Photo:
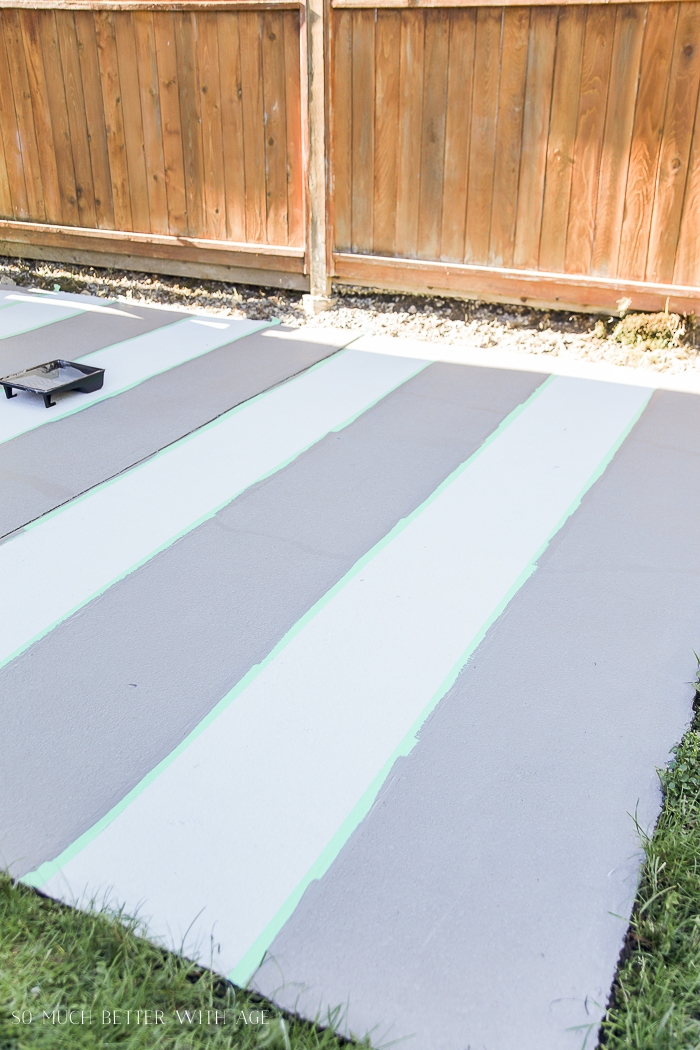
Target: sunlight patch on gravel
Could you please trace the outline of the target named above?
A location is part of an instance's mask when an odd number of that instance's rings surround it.
[[[22,286],[30,286],[103,296],[116,296],[132,303],[157,304],[175,309],[205,311],[214,315],[265,320],[277,317],[284,325],[320,329],[324,327],[482,349],[497,347],[502,350],[647,368],[669,373],[700,370],[700,327],[693,318],[682,319],[669,345],[651,348],[619,341],[613,337],[619,318],[480,302],[385,293],[338,286],[334,308],[309,319],[303,311],[300,292],[223,283],[192,278],[175,277],[0,257],[0,283],[10,280]]]

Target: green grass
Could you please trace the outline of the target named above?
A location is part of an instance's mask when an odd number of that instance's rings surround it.
[[[343,1042],[331,1032],[283,1014],[177,955],[168,953],[144,938],[138,922],[104,912],[81,913],[45,898],[0,874],[0,1050],[39,1048],[50,1050],[101,1050],[108,1047],[136,1050],[156,1047],[171,1050],[221,1050],[225,1048],[289,1050],[338,1050]],[[120,1011],[121,1026],[103,1022],[103,1011],[110,1011],[107,1020],[114,1021],[114,1010]],[[188,1024],[184,1010],[198,1023],[201,1009],[203,1023]],[[154,1010],[162,1011],[162,1023],[154,1024]],[[71,1007],[73,1024],[64,1022]],[[214,1011],[218,1011],[219,1025],[214,1024]]]
[[[696,684],[693,723],[674,754],[673,762],[660,774],[664,796],[663,808],[653,836],[642,839],[645,855],[644,869],[625,948],[613,990],[612,1003],[602,1027],[601,1043],[608,1050],[698,1050],[700,1046],[700,713],[700,672]]]

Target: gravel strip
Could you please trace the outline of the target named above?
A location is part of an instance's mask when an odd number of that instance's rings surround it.
[[[304,312],[299,292],[269,289],[204,280],[0,257],[0,284],[10,280],[21,286],[113,296],[137,303],[161,304],[176,309],[205,311],[217,315],[263,319],[277,318],[287,326],[329,327],[481,348],[496,347],[506,350],[650,368],[668,373],[700,370],[700,326],[694,318],[676,319],[677,328],[652,347],[639,341],[623,342],[613,336],[619,317],[599,318],[591,315],[471,301],[383,293],[379,291],[338,286],[335,307],[310,319]],[[645,315],[628,315],[627,322],[642,319]]]

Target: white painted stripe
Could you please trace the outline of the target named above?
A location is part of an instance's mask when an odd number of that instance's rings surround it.
[[[0,666],[79,607],[238,495],[247,487],[277,469],[426,366],[426,362],[347,352],[336,355],[300,376],[240,406],[138,466],[53,512],[0,546],[0,575],[3,597],[0,609]]]
[[[65,303],[35,298],[28,302],[13,302],[14,295],[4,296],[3,307],[0,311],[0,339],[8,338],[29,331],[75,316],[81,312],[73,303]]]
[[[66,852],[64,867],[44,885],[49,894],[71,900],[103,891],[147,919],[151,933],[189,952],[208,948],[210,933],[221,946],[213,966],[245,981],[310,877],[319,877],[368,805],[396,755],[412,745],[414,732],[499,611],[533,569],[533,560],[573,509],[646,403],[649,391],[560,378],[552,381],[421,508],[303,620],[248,685],[230,694],[214,717],[135,791],[130,802],[100,831]],[[51,874],[46,866],[35,884]]]
[[[267,326],[268,322],[242,320],[220,321],[214,329],[197,318],[187,318],[74,359],[105,370],[104,387],[90,394],[72,393],[57,397],[55,407],[47,409],[39,396],[21,391],[13,399],[0,399],[0,444],[37,427],[67,416],[120,393],[150,378]],[[5,314],[0,310],[0,324]],[[49,343],[46,355],[51,352]]]
[[[64,312],[68,309],[72,313],[90,312],[127,317],[137,318],[138,315],[129,313],[124,310],[114,308],[94,301],[93,296],[81,303],[77,296],[69,300],[63,300],[55,298],[48,300],[40,298],[36,294],[12,293],[6,296],[7,302],[36,303],[43,307],[51,305],[57,308],[62,308],[64,313],[58,316],[70,316]],[[36,315],[41,317],[41,312]],[[114,300],[106,300],[110,302]]]

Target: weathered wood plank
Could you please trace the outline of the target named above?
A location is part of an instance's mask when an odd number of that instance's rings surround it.
[[[426,292],[443,295],[455,294],[459,297],[531,304],[559,309],[577,308],[597,313],[618,313],[622,300],[629,309],[656,311],[663,310],[667,304],[671,311],[700,313],[700,288],[626,281],[615,278],[598,278],[581,275],[552,274],[544,271],[431,262],[420,260],[396,259],[337,252],[334,256],[336,280],[353,284],[410,292]]]
[[[516,266],[536,268],[538,264],[544,192],[544,188],[557,26],[557,10],[550,7],[536,7],[531,12],[526,89],[523,122],[522,153],[519,177],[516,233],[513,259]]]
[[[373,250],[378,254],[394,254],[396,244],[396,203],[398,176],[399,95],[401,22],[401,14],[395,11],[383,11],[378,14],[375,38],[375,59],[376,63],[375,84],[376,98],[373,215],[374,219],[373,240]]]
[[[237,15],[230,12],[218,17],[219,51],[220,56],[219,73],[221,89],[221,104],[223,139],[223,155],[225,178],[227,236],[234,240],[245,240],[246,232],[245,209],[245,181],[240,46]],[[221,61],[221,55],[225,55],[225,61]]]
[[[203,160],[204,234],[214,239],[226,239],[226,196],[224,162],[218,29],[218,16],[210,12],[198,12],[196,16],[196,56],[198,96],[201,113],[201,125]]]
[[[523,119],[530,21],[530,8],[516,7],[504,9],[501,55],[501,65],[490,234],[489,263],[499,265],[511,265],[513,260],[517,207]]]
[[[94,16],[102,93],[115,225],[118,230],[134,230],[132,218],[123,112],[114,22],[110,12],[97,12]]]
[[[625,198],[625,204],[618,261],[618,272],[631,279],[643,279],[645,274],[652,215],[673,45],[679,9],[679,4],[650,5],[647,17]]]
[[[73,16],[78,47],[80,70],[85,111],[90,167],[94,194],[95,224],[100,229],[112,229],[116,226],[106,124],[106,114],[104,109],[96,31],[96,15],[91,12],[76,12]]]
[[[17,219],[29,219],[29,207],[26,189],[26,184],[13,97],[11,75],[7,58],[4,27],[7,14],[3,11],[0,15],[0,133],[2,137],[5,168],[8,174],[8,189],[11,199],[13,217]]]
[[[50,102],[59,179],[63,200],[67,199],[72,213],[74,209],[70,198],[73,193],[77,201],[76,223],[90,227],[97,225],[97,217],[85,101],[80,60],[80,48],[73,12],[50,12],[42,19],[40,28]],[[93,89],[100,95],[98,82]]]
[[[338,250],[350,250],[352,246],[352,122],[353,116],[352,93],[352,60],[353,54],[352,13],[343,11],[332,17],[331,28],[331,83],[330,104],[332,127],[331,150],[331,186],[333,198],[334,224],[334,244]]]
[[[610,77],[607,110],[599,179],[598,202],[591,268],[592,273],[599,275],[616,276],[624,207],[627,179],[646,11],[645,4],[618,5]]]
[[[121,12],[114,15],[115,38],[118,62],[121,98],[124,115],[124,129],[132,220],[136,231],[147,232],[151,231],[148,179],[145,154],[145,135],[142,117],[138,65],[132,12]]]
[[[283,15],[283,26],[285,58],[285,100],[287,153],[285,166],[286,170],[288,211],[288,244],[300,246],[304,244],[305,234],[303,160],[300,36],[300,20],[298,11],[286,11]]]
[[[450,11],[450,34],[446,112],[445,157],[440,259],[458,261],[463,260],[467,204],[470,139],[474,82],[476,23],[476,10]]]
[[[579,103],[582,55],[586,16],[586,7],[560,8],[547,156],[539,261],[539,269],[559,272],[564,268],[566,240],[562,235],[568,224],[574,151]]]
[[[262,58],[261,49],[262,17],[254,13],[242,13],[239,17],[240,49],[242,77],[243,123],[245,172],[246,240],[266,243],[267,237],[265,173],[264,109],[262,75]]]
[[[686,186],[678,245],[673,279],[675,283],[700,286],[700,237],[697,233],[700,229],[700,95],[695,116],[694,132],[689,162],[688,178]]]
[[[201,116],[197,86],[196,51],[196,24],[194,14],[184,12],[174,14],[177,57],[177,78],[180,107],[180,123],[182,136],[188,233],[192,236],[201,236],[205,228],[203,187],[204,183],[204,171]]]
[[[489,256],[490,226],[494,173],[503,8],[483,8],[477,14],[475,60],[475,90],[472,105],[472,126],[470,140],[469,173],[465,242],[465,262],[487,263]]]
[[[59,44],[56,12],[42,12],[28,10],[20,13],[37,137],[44,190],[47,221],[60,222],[70,225],[81,225],[68,114],[67,87],[70,83],[70,77],[66,77]],[[68,20],[72,24],[72,13],[60,13],[58,21]],[[77,42],[73,40],[72,49],[77,63]]]
[[[169,226],[162,125],[160,105],[160,96],[153,12],[141,11],[133,14],[133,21],[140,101],[144,138],[144,156],[147,178],[150,230],[156,233],[169,233]]]
[[[35,10],[25,10],[19,13],[19,23],[28,83],[37,140],[37,149],[47,222],[76,226],[78,221],[78,210],[67,126],[68,120],[63,97],[63,82],[57,40],[45,41],[48,13]],[[42,42],[47,45],[47,60],[45,69]]]
[[[155,53],[158,78],[158,91],[161,120],[164,173],[166,192],[168,223],[168,231],[172,234],[186,234],[188,227],[187,207],[178,77],[177,52],[174,18],[170,12],[159,12],[154,15],[154,31]]]
[[[17,124],[17,131],[24,172],[28,206],[30,217],[42,221],[46,220],[45,200],[31,93],[23,45],[19,11],[7,10],[3,19],[8,66]]]
[[[352,87],[353,109],[352,142],[352,238],[353,251],[372,251],[373,222],[375,124],[375,26],[374,13],[370,11],[358,11],[353,17],[353,76]]]
[[[263,104],[264,108],[265,146],[266,208],[267,240],[275,243],[288,243],[287,162],[284,22],[282,12],[265,12],[262,18]]]
[[[658,172],[657,186],[650,233],[646,275],[647,280],[665,282],[670,281],[673,277],[684,195],[688,174],[688,166],[700,81],[700,6],[696,3],[681,3],[675,38]]]
[[[614,8],[592,7],[588,9],[582,62],[578,120],[572,177],[568,227],[563,233],[566,238],[565,272],[585,274],[590,272],[595,226],[599,177],[616,12]]]
[[[396,250],[398,256],[415,257],[417,252],[418,238],[420,175],[417,145],[422,139],[422,113],[424,66],[424,39],[425,19],[421,11],[407,11],[402,16],[400,67],[400,119],[397,188]]]
[[[364,8],[387,9],[427,9],[439,7],[450,8],[522,6],[522,0],[331,0],[331,7],[337,9],[360,9]],[[580,5],[582,0],[538,0],[537,6],[563,6]],[[586,0],[586,6],[601,6],[616,3],[638,3],[640,0]],[[648,2],[666,3],[668,0],[648,0]],[[17,0],[21,2],[40,2],[40,0]],[[10,4],[11,0],[0,0],[0,7],[6,2]],[[80,0],[67,0],[67,2],[80,2]],[[109,2],[109,0],[99,0],[99,2]]]
[[[417,256],[424,258],[434,259],[439,257],[442,220],[443,199],[445,134],[449,45],[449,13],[444,10],[426,11],[424,85],[422,135],[420,160],[419,222]]]

